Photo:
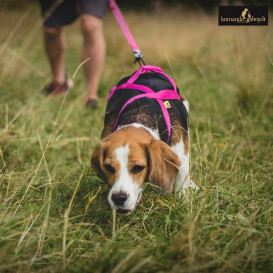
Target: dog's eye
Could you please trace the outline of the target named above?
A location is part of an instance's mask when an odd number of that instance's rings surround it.
[[[145,167],[140,165],[137,165],[133,167],[131,171],[133,174],[136,174],[142,171]]]
[[[113,174],[115,173],[115,169],[109,164],[104,165],[104,167],[112,174]]]

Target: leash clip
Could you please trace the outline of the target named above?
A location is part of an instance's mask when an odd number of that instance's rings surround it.
[[[141,50],[137,49],[136,50],[132,50],[134,54],[134,55],[136,58],[140,58],[140,59],[144,56],[141,54]]]
[[[134,54],[135,58],[135,59],[134,63],[138,62],[139,64],[139,66],[146,65],[142,58],[143,58],[143,55],[141,54],[141,50],[137,49],[136,50],[132,50]]]

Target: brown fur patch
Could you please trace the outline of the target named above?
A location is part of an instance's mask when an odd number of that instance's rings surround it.
[[[99,177],[108,182],[112,186],[118,179],[120,174],[119,170],[120,170],[119,162],[117,161],[115,152],[117,148],[129,145],[128,172],[133,178],[133,180],[141,185],[145,182],[147,177],[154,184],[161,187],[168,192],[172,191],[174,182],[179,170],[179,167],[181,163],[178,157],[167,144],[159,140],[155,140],[153,136],[143,128],[138,128],[131,126],[127,126],[107,136],[98,144],[93,153],[91,161],[93,170],[97,173]],[[143,171],[136,173],[132,171],[135,165],[139,165],[144,167]],[[111,173],[107,168],[108,163],[116,171]]]
[[[185,96],[180,93],[179,96],[182,102],[186,100]]]
[[[111,133],[102,140],[96,147],[93,153],[91,160],[92,167],[99,177],[110,184],[111,187],[119,179],[120,173],[120,165],[116,157],[115,152],[117,148],[122,147],[129,145],[128,169],[128,173],[133,177],[133,180],[141,185],[144,183],[145,179],[148,175],[149,169],[149,163],[146,154],[146,148],[152,140],[153,138],[146,130],[141,128],[137,128],[130,126]],[[143,166],[144,168],[141,172],[137,173],[133,173],[132,169],[137,165]],[[106,165],[110,165],[116,172],[112,173],[108,170]],[[106,129],[102,135],[107,133]]]
[[[180,142],[182,137],[182,140],[184,144],[184,154],[188,154],[189,152],[189,141],[188,132],[186,132],[184,128],[183,128],[178,120],[175,120],[172,125],[172,135],[170,145],[173,146]]]
[[[103,130],[101,134],[101,139],[103,139],[109,135],[113,132],[113,128],[115,123],[115,117],[112,117],[108,122],[103,129]]]

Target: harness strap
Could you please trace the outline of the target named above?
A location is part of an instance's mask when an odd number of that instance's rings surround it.
[[[111,90],[108,98],[108,103],[109,101],[115,92],[116,90],[123,89],[135,89],[141,91],[145,93],[154,93],[154,91],[150,88],[146,86],[141,85],[132,83],[123,83],[123,84],[116,86]]]
[[[108,99],[108,103],[116,90],[125,89],[134,89],[139,91],[144,92],[144,94],[138,95],[132,98],[125,103],[121,109],[116,119],[115,124],[113,130],[114,131],[116,130],[119,118],[124,109],[130,104],[139,99],[144,98],[151,98],[156,100],[159,104],[161,108],[164,117],[168,132],[168,144],[171,136],[171,123],[169,114],[167,109],[162,100],[176,99],[181,100],[177,92],[177,88],[173,80],[158,67],[147,65],[148,66],[143,66],[133,73],[133,75],[129,78],[127,82],[114,87],[111,90]],[[146,86],[133,83],[136,81],[140,74],[147,73],[152,71],[159,73],[165,76],[171,83],[174,89],[173,91],[168,89],[159,91],[160,92],[155,92],[150,88]]]
[[[163,72],[161,68],[159,67],[154,66],[150,65],[145,65],[147,66],[142,66],[137,69],[128,80],[127,82],[113,87],[110,92],[108,98],[108,103],[109,101],[117,89],[136,89],[140,91],[147,92],[155,92],[150,88],[142,85],[132,84],[136,81],[140,74],[151,72],[156,72],[163,75],[164,76],[169,80],[172,85],[174,90],[170,90],[173,91],[175,91],[177,94],[177,88],[172,78]]]
[[[140,74],[141,73],[154,72],[156,72],[163,75],[164,76],[169,80],[173,87],[174,91],[178,92],[177,91],[177,89],[176,85],[171,77],[162,71],[163,70],[159,67],[154,66],[150,65],[146,65],[141,67],[137,70],[141,70]]]

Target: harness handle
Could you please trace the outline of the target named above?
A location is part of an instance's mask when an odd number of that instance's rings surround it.
[[[123,33],[126,39],[134,54],[135,58],[135,59],[134,63],[138,62],[139,65],[145,65],[145,63],[143,60],[143,56],[140,49],[135,41],[134,37],[132,35],[123,15],[115,1],[116,0],[108,0],[109,5],[111,10],[112,10],[113,14]]]

